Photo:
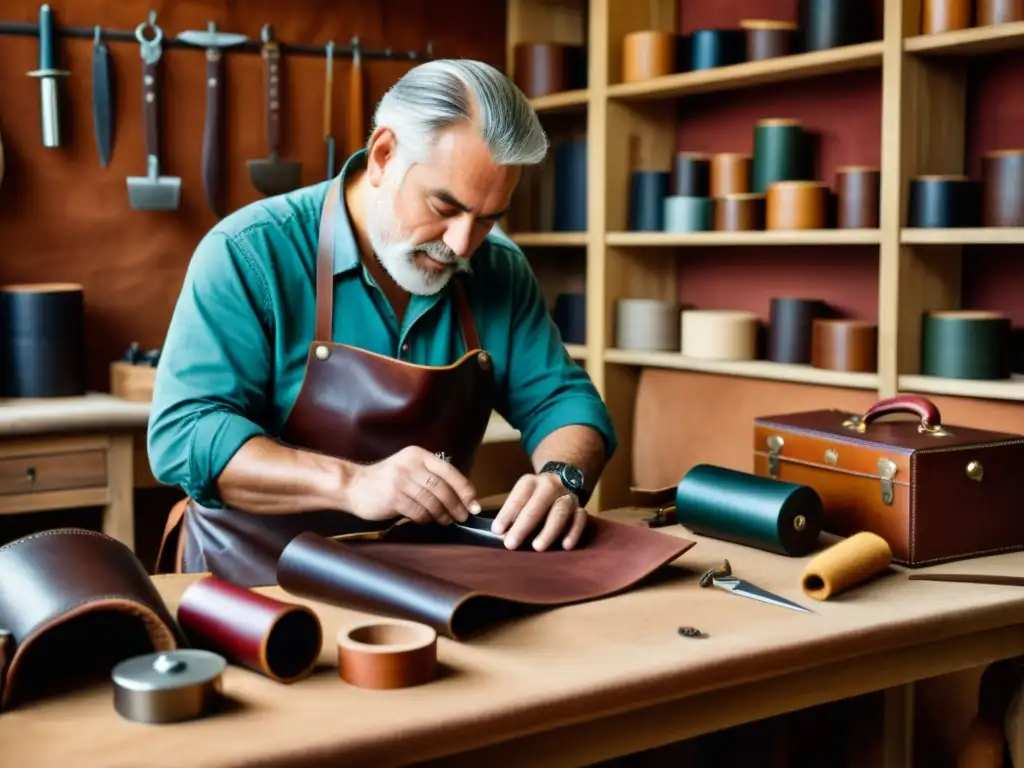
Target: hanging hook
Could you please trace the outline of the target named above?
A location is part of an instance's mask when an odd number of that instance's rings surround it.
[[[94,45],[98,46],[101,42],[101,28],[98,24],[94,28]]]

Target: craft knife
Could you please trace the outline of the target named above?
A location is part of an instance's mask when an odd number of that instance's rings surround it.
[[[734,577],[728,559],[721,568],[711,569],[703,574],[700,581],[700,587],[716,587],[735,594],[766,603],[802,612],[814,612],[809,609],[787,599],[762,589],[744,580]]]
[[[70,72],[57,67],[57,48],[51,8],[47,3],[40,7],[39,22],[39,68],[26,74],[39,80],[43,146],[49,148],[58,148],[61,144],[59,110],[59,93],[57,79],[69,76]]]
[[[92,79],[93,99],[93,114],[94,130],[101,166],[106,168],[110,160],[112,145],[113,108],[110,73],[110,59],[108,47],[101,37],[101,27],[96,25],[94,35]]]

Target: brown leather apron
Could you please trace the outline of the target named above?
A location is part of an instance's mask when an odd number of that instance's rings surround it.
[[[280,436],[284,444],[360,463],[377,462],[412,444],[448,456],[455,467],[469,476],[492,411],[494,398],[492,359],[481,347],[462,280],[457,276],[451,283],[465,349],[464,355],[450,366],[434,367],[412,364],[333,341],[334,248],[335,221],[342,203],[336,181],[328,193],[321,216],[316,269],[316,325],[301,389]],[[329,510],[291,514],[262,515],[226,508],[206,508],[187,498],[171,509],[158,556],[156,572],[209,572],[246,587],[276,584],[277,557],[292,538],[306,530],[327,536],[384,528],[390,523],[370,524],[342,511]]]

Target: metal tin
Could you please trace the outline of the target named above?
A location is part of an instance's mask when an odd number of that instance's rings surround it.
[[[180,649],[172,651],[133,657],[118,664],[112,671],[115,710],[126,719],[146,723],[166,723],[196,718],[206,714],[220,697],[222,686],[222,675],[227,665],[224,657],[208,651],[193,649]]]

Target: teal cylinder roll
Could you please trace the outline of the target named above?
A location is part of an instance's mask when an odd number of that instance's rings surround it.
[[[758,122],[755,127],[753,144],[752,193],[764,193],[770,184],[780,181],[801,180],[807,178],[806,163],[805,135],[801,125],[793,119],[766,119]]]
[[[685,233],[690,232],[707,231],[713,229],[713,199],[706,197],[670,196],[665,198],[664,205],[664,231],[669,232]]]
[[[815,548],[822,528],[824,512],[822,500],[815,490],[808,487],[707,464],[693,466],[676,488],[675,513],[677,521],[694,533],[788,556],[804,556]]]

